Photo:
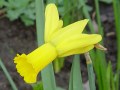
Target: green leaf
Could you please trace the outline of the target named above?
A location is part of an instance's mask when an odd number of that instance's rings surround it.
[[[23,21],[26,26],[29,26],[34,24],[34,21],[25,15],[22,15],[21,18],[22,22]]]
[[[100,1],[108,4],[112,3],[112,0],[98,0]]]
[[[33,89],[34,90],[45,90],[43,88],[43,84],[40,80],[40,82],[36,82],[38,83],[32,85]],[[60,88],[62,87],[57,87],[57,89],[55,90],[66,90],[62,88]]]
[[[43,19],[45,19],[44,15],[45,17],[44,12],[44,5],[43,0],[35,0],[36,2],[35,1],[36,11],[36,21],[37,35],[38,44],[39,46],[43,44],[44,42],[44,26],[45,20]],[[44,90],[56,90],[56,84],[54,74],[52,63],[51,62],[48,66],[41,71],[42,80],[43,84]]]
[[[37,83],[32,85],[33,89],[34,90],[43,90],[43,86],[42,82],[37,82]]]
[[[106,81],[107,81],[106,85],[108,88],[108,90],[112,90],[109,88],[111,87],[110,83],[111,75],[111,65],[110,61],[107,68],[106,77]]]
[[[47,0],[47,3],[56,3],[56,0]]]
[[[116,74],[117,78],[116,85],[116,90],[120,90],[120,86],[119,88],[120,82],[120,33],[119,35],[120,31],[120,25],[119,27],[120,21],[120,0],[113,0],[113,7],[114,11],[115,23],[116,32],[117,42],[117,49],[118,47],[117,54],[117,76]]]
[[[60,87],[57,87],[57,90],[66,90]]]
[[[12,90],[18,90],[12,78],[6,68],[1,59],[0,60],[0,66],[2,69],[10,84],[12,88]]]
[[[15,20],[19,18],[21,18],[21,19],[24,23],[26,26],[33,25],[34,24],[35,16],[35,1],[33,0],[9,0],[5,2],[4,1],[4,5],[7,13],[6,12],[6,16],[12,21]]]
[[[42,78],[43,86],[44,86],[44,90],[56,90],[56,84],[55,80],[53,67],[52,63],[50,64],[46,67],[46,68],[41,71]]]
[[[85,55],[87,67],[88,73],[89,82],[90,90],[96,90],[95,81],[95,77],[94,73],[93,66],[91,58],[89,54],[89,52],[88,52],[83,55]]]
[[[0,8],[3,7],[4,3],[4,0],[0,0]]]
[[[53,62],[54,69],[55,73],[56,73],[60,72],[64,65],[64,58],[56,58]]]
[[[107,74],[106,72],[107,77],[107,79],[106,77],[108,88],[109,86],[108,90],[117,90],[115,87],[116,80],[114,80],[114,77],[111,63],[110,61],[107,68]],[[117,73],[116,74],[117,76]],[[118,79],[118,78],[117,77],[117,79]]]
[[[6,16],[12,21],[19,18],[19,17],[21,13],[21,12],[14,10],[8,10]]]
[[[69,90],[83,90],[82,77],[81,78],[80,65],[80,61],[79,63],[80,60],[79,55],[75,55],[73,61],[70,75],[69,88]]]

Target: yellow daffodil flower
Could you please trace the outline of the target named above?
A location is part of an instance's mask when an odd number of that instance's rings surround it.
[[[17,55],[14,59],[14,63],[16,63],[16,67],[19,74],[23,77],[25,82],[28,83],[34,83],[36,82],[38,73],[50,63],[57,57],[63,57],[71,55],[85,53],[94,48],[94,45],[98,43],[102,39],[101,35],[95,34],[83,34],[82,32],[86,25],[88,21],[88,19],[83,20],[79,21],[76,22],[67,26],[62,28],[63,24],[63,21],[59,19],[59,16],[58,11],[55,5],[56,4],[48,4],[45,11],[45,36],[44,34],[45,43],[32,52],[26,55],[27,54]]]

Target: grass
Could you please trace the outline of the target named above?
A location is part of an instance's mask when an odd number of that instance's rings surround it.
[[[85,90],[83,88],[82,79],[80,65],[80,59],[79,55],[75,55],[73,59],[73,61],[70,75],[69,86],[69,90],[80,90],[78,89]]]
[[[119,36],[120,30],[120,25],[119,27],[120,19],[120,11],[119,13],[120,7],[120,1],[118,0],[113,0],[113,7],[114,11],[115,23],[116,30],[117,44],[117,51],[118,49],[117,54],[117,75],[116,73],[117,77],[116,88],[117,86],[116,90],[119,90],[120,89],[119,84],[120,86],[120,34]]]
[[[0,60],[0,66],[4,73],[10,84],[13,90],[18,90],[17,86],[16,85],[8,71],[1,59]]]
[[[89,82],[90,90],[96,90],[95,81],[95,75],[94,74],[92,61],[90,57],[89,53],[85,53],[86,62],[88,71]]]

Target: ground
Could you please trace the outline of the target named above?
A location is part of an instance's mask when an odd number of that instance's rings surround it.
[[[0,18],[0,56],[6,67],[16,84],[19,89],[20,90],[31,90],[31,86],[27,84],[25,84],[21,77],[20,77],[16,71],[15,66],[14,62],[13,64],[13,59],[17,52],[18,53],[28,53],[37,48],[36,33],[36,31],[35,26],[27,27],[25,27],[23,23],[19,20],[14,21],[12,22],[10,21],[6,18]],[[106,57],[108,61],[112,61],[113,69],[114,71],[116,67],[116,52],[117,50],[115,33],[114,20],[112,5],[107,5],[102,3],[100,4],[101,14],[101,18],[104,28],[104,40],[105,48],[106,46],[108,50],[106,53]],[[66,61],[65,59],[65,66],[60,73],[56,74],[55,73],[57,83],[58,85],[63,87],[66,88],[68,87],[69,76],[71,64],[71,57],[68,57]],[[12,90],[10,85],[3,72],[0,67],[0,90]],[[87,80],[87,71],[85,63],[85,61],[81,60],[81,64],[83,80],[85,83]]]

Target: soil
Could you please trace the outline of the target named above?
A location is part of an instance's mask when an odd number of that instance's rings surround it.
[[[17,72],[16,73],[15,65],[13,62],[13,58],[15,57],[16,53],[26,53],[26,54],[37,48],[36,33],[36,31],[35,26],[27,27],[19,20],[11,22],[7,18],[3,18],[1,19],[0,20],[0,57],[4,63],[6,67],[13,79],[19,89],[20,90],[32,90],[32,87],[29,85],[24,83],[23,79],[19,76]],[[117,50],[115,33],[114,20],[112,5],[111,4],[107,5],[103,3],[100,4],[101,14],[101,18],[104,28],[104,43],[106,48],[107,46],[108,51],[106,54],[107,60],[110,61],[108,60],[112,61],[113,65],[113,69],[115,70],[116,66],[116,52]],[[69,75],[72,61],[71,60],[70,61],[71,57],[68,57],[66,61],[65,59],[65,65],[61,72],[57,74],[55,74],[57,83],[58,85],[63,87],[66,88],[68,87]],[[1,68],[0,70],[0,90],[12,90],[12,89]],[[81,65],[83,80],[85,83],[87,80],[87,71],[85,63],[85,61],[81,60]]]

